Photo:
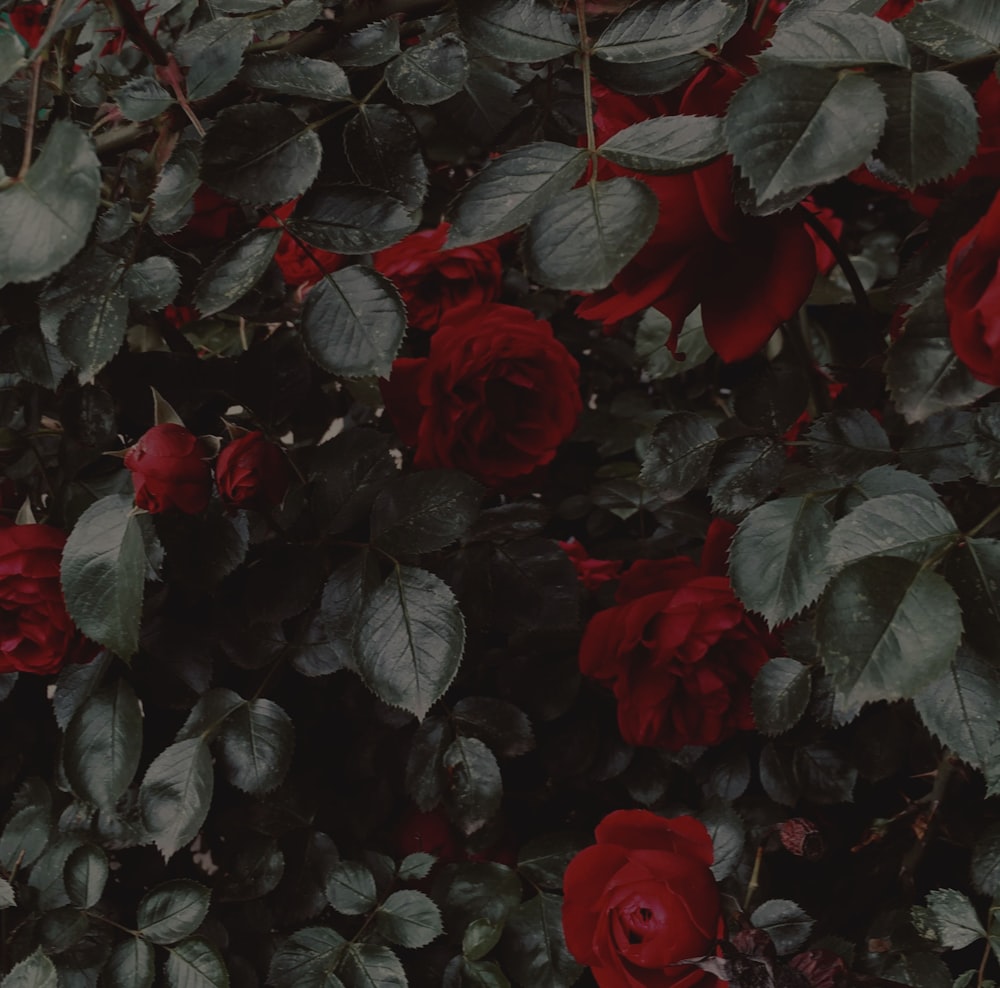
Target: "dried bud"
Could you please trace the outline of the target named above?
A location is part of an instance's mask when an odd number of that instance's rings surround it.
[[[847,966],[842,958],[831,951],[824,949],[814,949],[798,954],[790,960],[789,966],[804,976],[807,980],[810,988],[837,988],[846,983]]]
[[[778,825],[778,830],[782,844],[788,851],[794,855],[811,860],[818,860],[824,854],[824,842],[815,824],[804,818],[793,818]]]

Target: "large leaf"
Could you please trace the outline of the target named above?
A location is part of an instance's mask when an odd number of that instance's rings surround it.
[[[131,303],[140,309],[150,312],[159,311],[174,301],[181,284],[181,274],[175,263],[164,256],[151,256],[138,263],[129,266],[125,273],[123,287]]]
[[[287,713],[274,702],[265,698],[257,698],[242,704],[226,717],[218,735],[218,760],[230,783],[248,793],[259,794],[274,790],[283,780],[291,760],[294,738],[293,724]]]
[[[248,293],[263,275],[275,252],[281,237],[281,229],[259,229],[253,230],[223,250],[204,271],[196,288],[193,301],[200,315],[205,317],[227,308]]]
[[[561,57],[576,48],[576,41],[564,18],[560,17],[557,11],[542,0],[460,0],[458,7],[459,21],[463,36],[471,44],[504,61],[533,62]]]
[[[561,194],[534,216],[528,229],[525,244],[525,260],[530,276],[546,286],[558,289],[588,291],[603,289],[647,241],[656,225],[660,208],[655,195],[645,183],[631,178],[616,178],[587,185]]]
[[[346,951],[342,966],[341,975],[346,988],[407,988],[408,982],[404,968],[396,954],[387,947],[365,943],[355,943],[350,945]]]
[[[966,635],[972,643],[983,650],[986,655],[994,654],[1000,635],[1000,541],[980,538],[967,538],[951,552],[945,562],[945,575],[957,593],[963,612]]]
[[[576,982],[583,970],[570,953],[566,945],[561,920],[562,897],[543,892],[515,908],[507,921],[501,945],[501,957],[504,968],[519,985],[530,985],[534,988],[566,988]]]
[[[58,988],[58,977],[56,968],[50,959],[38,948],[35,952],[13,966],[0,984],[0,988]]]
[[[390,894],[375,913],[375,925],[378,932],[391,943],[408,948],[419,948],[427,945],[443,932],[440,910],[430,897],[418,890],[400,890]]]
[[[394,287],[388,279],[368,267],[351,266],[328,275],[309,293],[303,312],[301,331],[304,344],[311,357],[324,370],[346,377],[378,376],[388,378],[406,327],[405,309]]]
[[[67,895],[72,905],[82,909],[89,909],[96,905],[102,897],[109,875],[109,864],[107,856],[101,848],[91,844],[85,844],[75,849],[67,859],[64,871],[64,879]]]
[[[267,983],[277,988],[343,988],[343,984],[334,972],[340,964],[347,942],[343,937],[334,930],[327,927],[309,927],[297,931],[281,942],[271,960]]]
[[[771,627],[793,617],[817,598],[830,576],[825,560],[833,519],[821,500],[808,495],[799,497],[783,497],[767,503],[753,510],[738,527],[730,552],[730,576],[735,592],[747,608],[762,614]]]
[[[105,291],[98,296],[81,300],[65,317],[60,324],[58,336],[59,351],[72,364],[78,368],[81,383],[90,383],[98,371],[116,355],[124,340],[127,327],[128,300],[124,292],[116,283],[105,283]]]
[[[434,574],[412,567],[398,565],[366,602],[356,630],[355,649],[360,674],[369,687],[386,703],[406,709],[422,720],[432,704],[442,695],[457,671],[462,655],[465,637],[464,621],[450,588]]]
[[[149,891],[140,902],[137,911],[137,926],[143,937],[151,943],[162,945],[175,943],[194,933],[201,925],[208,913],[210,902],[210,890],[204,886],[188,880],[174,880],[162,884]]]
[[[928,0],[917,5],[897,25],[911,42],[946,61],[964,61],[1000,50],[1000,21],[997,17],[995,4],[990,0]]]
[[[207,940],[196,937],[181,942],[169,948],[165,970],[166,980],[169,988],[229,988],[230,983],[228,973],[218,948]]]
[[[362,915],[373,909],[377,900],[375,880],[369,868],[362,863],[350,861],[342,861],[335,864],[329,871],[326,881],[326,896],[331,906],[337,911],[346,915]]]
[[[980,921],[974,906],[967,896],[960,892],[950,889],[936,889],[928,894],[927,907],[940,943],[948,949],[962,949],[987,935]]]
[[[188,68],[185,79],[187,96],[191,100],[201,99],[219,91],[236,77],[240,69],[243,53],[253,36],[253,22],[248,18],[222,18],[211,19],[183,36],[176,46],[177,61]]]
[[[349,100],[351,96],[350,86],[345,71],[334,62],[291,54],[280,54],[254,57],[248,60],[240,73],[240,80],[250,86],[283,94],[327,101]]]
[[[315,180],[321,163],[322,149],[318,135],[310,129],[288,108],[272,103],[261,102],[228,107],[220,112],[203,142],[201,175],[205,182],[224,195],[249,203],[263,205],[283,202],[302,194]]]
[[[155,758],[145,773],[139,793],[139,801],[144,821],[154,841],[166,859],[171,857],[175,852],[194,838],[204,821],[210,807],[214,781],[212,762],[207,743],[200,738],[192,738],[173,744]]]
[[[875,81],[865,75],[794,66],[783,66],[750,78],[735,94],[729,105],[725,126],[728,147],[742,174],[749,180],[759,209],[766,212],[787,205],[788,196],[803,197],[813,186],[838,179],[863,163],[875,147],[886,123],[886,103]]]
[[[907,68],[911,62],[904,37],[890,24],[863,14],[817,10],[797,17],[781,18],[771,44],[758,56],[757,63],[768,68],[778,63],[828,68],[846,68],[863,65],[885,65]]]
[[[151,988],[155,977],[155,960],[153,947],[138,937],[127,937],[115,946],[102,972],[101,984],[111,988]]]
[[[344,129],[344,147],[352,169],[359,182],[388,193],[402,201],[409,210],[416,210],[423,201],[428,186],[428,169],[420,150],[416,131],[409,118],[395,108],[380,104],[368,104],[360,108]]]
[[[820,656],[837,689],[848,699],[859,703],[912,697],[946,673],[958,648],[962,625],[956,595],[943,578],[911,560],[893,557],[874,557],[852,563],[835,578],[819,604],[816,633]]]
[[[436,104],[451,97],[461,90],[468,76],[469,66],[465,45],[457,35],[445,34],[406,48],[402,54],[388,65],[385,72],[385,80],[392,93],[403,102],[422,106]]]
[[[655,174],[673,174],[694,169],[710,162],[725,152],[721,118],[700,116],[675,115],[642,121],[627,127],[610,137],[598,150],[602,156],[621,166]]]
[[[104,809],[111,809],[131,782],[139,763],[142,746],[142,714],[136,694],[122,677],[115,684],[91,696],[75,714],[66,731],[63,746],[63,763],[67,778],[77,796]]]
[[[396,197],[380,190],[361,186],[325,187],[322,192],[303,201],[296,214],[287,224],[289,229],[309,244],[323,250],[348,254],[361,254],[379,250],[397,242],[416,228],[417,222],[403,203]]]
[[[451,226],[446,246],[451,248],[492,239],[526,224],[547,204],[573,186],[583,173],[587,163],[585,150],[551,142],[540,142],[509,151],[489,163],[464,189],[449,211]]]
[[[861,408],[827,413],[812,423],[803,436],[808,445],[809,456],[814,465],[835,476],[852,479],[869,470],[890,462],[894,455],[884,428],[870,412]]]
[[[57,120],[52,125],[41,153],[22,180],[0,191],[0,283],[37,281],[60,269],[84,246],[96,216],[100,193],[100,173],[99,162],[91,140],[82,130],[64,120]]]
[[[782,657],[772,658],[757,674],[752,685],[752,703],[755,723],[758,730],[767,735],[776,735],[788,731],[796,724],[808,705],[811,693],[811,675],[809,669],[794,659]]]
[[[715,428],[708,420],[693,412],[681,411],[667,415],[658,425],[649,444],[640,475],[642,482],[659,497],[666,501],[677,500],[699,485],[705,478],[720,439]]]
[[[448,785],[445,797],[449,815],[463,833],[470,834],[482,829],[496,814],[499,809],[503,794],[501,774],[495,756],[483,742],[473,737],[457,737],[444,753],[442,763],[448,777]]]
[[[132,513],[132,497],[123,495],[109,495],[90,506],[77,520],[64,548],[61,567],[61,577],[68,612],[83,633],[125,659],[137,650],[146,565],[143,539],[138,520]]]
[[[756,506],[770,495],[780,480],[786,462],[783,447],[772,440],[755,437],[741,437],[724,443],[717,451],[711,465],[708,489],[714,510],[720,514],[737,515]]]

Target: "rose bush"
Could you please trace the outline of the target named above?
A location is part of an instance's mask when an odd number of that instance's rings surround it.
[[[618,723],[623,738],[629,743],[678,750],[686,745],[716,745],[737,732],[754,728],[749,692],[753,678],[776,647],[768,634],[751,619],[737,599],[724,572],[725,547],[733,530],[727,523],[717,521],[711,526],[700,567],[687,557],[636,561],[623,576],[616,592],[616,606],[597,613],[587,625],[578,655],[581,671],[613,688],[618,704]]]
[[[572,858],[564,875],[563,922],[567,945],[577,960],[589,966],[599,988],[708,988],[724,984],[715,976],[681,962],[710,954],[724,929],[719,894],[710,868],[714,858],[713,843],[703,824],[689,815],[667,819],[645,810],[619,810],[605,817],[595,830],[596,843]]]
[[[212,475],[208,459],[210,454],[202,441],[183,426],[173,423],[164,423],[153,426],[125,453],[124,464],[132,472],[136,505],[152,513],[159,513],[174,508],[189,514],[197,514],[206,508],[211,497]]]
[[[427,358],[401,358],[394,362],[391,378],[382,387],[387,409],[404,442],[416,448],[414,462],[417,467],[457,467],[491,486],[500,486],[551,462],[560,444],[572,433],[581,409],[577,362],[553,334],[549,324],[521,308],[497,303],[459,309],[446,315],[431,340]]]
[[[238,437],[229,443],[221,452],[216,462],[215,473],[220,494],[225,502],[236,507],[266,507],[281,504],[290,480],[288,463],[283,453],[274,443],[269,442],[258,429]]]

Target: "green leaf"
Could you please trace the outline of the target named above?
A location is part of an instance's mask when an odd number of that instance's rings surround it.
[[[404,103],[424,106],[436,104],[458,93],[464,86],[470,68],[465,45],[456,34],[444,34],[407,48],[386,67],[385,80],[391,92]]]
[[[562,902],[561,897],[542,892],[514,909],[507,921],[501,943],[501,954],[503,967],[516,983],[534,988],[566,988],[576,982],[583,970],[570,953],[566,945],[561,922]]]
[[[811,677],[809,669],[794,659],[779,657],[771,659],[757,674],[752,685],[752,702],[754,719],[757,729],[766,735],[773,736],[786,732],[795,726],[808,706],[811,693]]]
[[[984,654],[991,654],[1000,635],[1000,541],[990,539],[966,538],[948,556],[945,563],[945,575],[957,594],[962,608],[966,635],[972,643],[984,650]]]
[[[13,888],[9,882],[5,879],[0,878],[0,909],[10,908],[16,905],[16,896]]]
[[[438,860],[435,855],[423,852],[415,852],[407,855],[400,863],[396,873],[400,881],[420,881],[428,876]]]
[[[154,947],[137,937],[128,937],[116,945],[103,970],[101,984],[106,984],[108,988],[151,988],[155,975]]]
[[[463,957],[455,959],[459,962],[458,967],[461,973],[461,988],[510,988],[510,983],[499,966],[494,961],[476,961]]]
[[[650,95],[668,92],[691,79],[705,65],[705,56],[697,52],[640,63],[619,63],[597,60],[592,63],[592,69],[596,77],[615,91],[631,95]]]
[[[894,457],[886,431],[870,412],[861,408],[827,413],[812,423],[803,436],[808,445],[809,456],[814,465],[836,476],[851,479],[869,470],[885,464]]]
[[[219,950],[207,940],[199,937],[183,941],[169,948],[165,970],[166,980],[170,988],[229,988],[229,976]]]
[[[927,907],[931,915],[934,927],[942,946],[948,949],[962,949],[987,935],[980,921],[975,908],[967,896],[961,892],[950,889],[936,889],[927,894]]]
[[[477,737],[485,743],[500,757],[511,758],[527,753],[535,747],[535,741],[530,720],[524,712],[512,703],[495,697],[463,697],[453,707],[451,717],[458,733]]]
[[[369,268],[353,265],[328,275],[308,294],[303,313],[301,331],[304,345],[312,358],[323,370],[349,378],[372,376],[388,378],[406,328],[405,310],[391,281]]]
[[[244,51],[253,38],[253,22],[248,18],[223,18],[212,19],[183,35],[175,48],[176,55],[180,64],[188,69],[185,79],[188,100],[200,100],[215,93],[234,80],[239,72]]]
[[[615,178],[562,193],[534,216],[527,232],[524,251],[528,273],[535,280],[549,287],[567,290],[593,291],[605,288],[647,241],[657,223],[659,207],[655,194],[645,183],[633,178]]]
[[[121,289],[109,285],[105,293],[95,298],[84,299],[61,321],[58,337],[59,350],[66,359],[79,370],[81,383],[91,383],[97,372],[117,354],[125,337],[128,317],[128,299]]]
[[[963,61],[972,59],[1000,49],[1000,21],[996,16],[996,9],[991,0],[930,0],[919,4],[904,18],[895,23],[911,43],[946,61]]]
[[[953,409],[935,414],[924,421],[915,423],[906,430],[898,454],[903,466],[935,483],[946,483],[970,476],[973,471],[972,464],[979,451],[979,441],[976,435],[976,415],[968,411]]]
[[[90,909],[98,903],[104,891],[109,873],[109,865],[107,856],[101,848],[92,844],[84,844],[77,848],[69,855],[64,868],[64,880],[67,893],[72,905],[82,909]]]
[[[483,828],[498,813],[503,794],[501,773],[495,757],[488,747],[479,739],[459,736],[455,739],[444,753],[442,763],[448,777],[445,799],[450,817],[464,834],[469,835]]]
[[[362,915],[373,909],[376,903],[376,885],[371,871],[362,863],[350,861],[341,861],[333,866],[327,876],[326,893],[328,901],[335,910],[346,915]]]
[[[657,426],[652,436],[644,459],[640,478],[643,484],[665,501],[678,500],[704,481],[720,440],[715,427],[706,419],[694,412],[682,411],[667,415]]]
[[[433,703],[442,696],[458,669],[465,641],[464,621],[450,588],[434,574],[413,567],[399,565],[366,601],[356,630],[355,649],[360,675],[372,691],[387,704],[401,707],[422,720]]]
[[[318,135],[306,126],[290,109],[273,103],[262,102],[228,107],[218,114],[203,143],[201,175],[204,181],[223,195],[256,205],[267,205],[283,202],[302,194],[311,186],[318,173],[322,157],[322,149]]]
[[[349,81],[343,69],[334,62],[292,54],[277,54],[250,57],[240,73],[240,80],[250,87],[277,92],[282,94],[326,101],[350,100],[352,96]]]
[[[912,560],[893,557],[873,557],[849,564],[833,581],[819,604],[816,633],[820,656],[838,691],[861,703],[912,697],[946,673],[957,649],[962,630],[961,617],[956,596],[944,579]]]
[[[170,259],[160,256],[153,256],[130,266],[124,276],[123,287],[131,303],[140,309],[149,312],[160,311],[174,301],[181,284],[181,276],[176,264]]]
[[[18,71],[27,64],[25,57],[25,45],[17,34],[10,30],[1,30],[0,35],[0,85],[4,84]]]
[[[59,270],[84,246],[96,216],[100,193],[100,167],[91,139],[80,129],[65,120],[56,120],[51,127],[41,152],[22,180],[0,191],[0,283],[37,281]]]
[[[726,441],[717,452],[710,467],[708,491],[715,512],[732,516],[751,509],[769,496],[778,484],[786,462],[783,447],[775,441],[754,437]]]
[[[365,67],[379,65],[400,53],[400,38],[399,21],[395,18],[387,18],[370,24],[341,38],[333,49],[333,58],[339,65]]]
[[[29,956],[15,965],[0,983],[0,988],[58,988],[58,980],[57,971],[51,960],[42,953],[41,947]]]
[[[578,835],[563,833],[551,833],[537,836],[527,841],[518,851],[517,866],[518,872],[534,884],[546,889],[558,890],[562,888],[564,873],[571,859],[590,842]]]
[[[712,839],[714,851],[714,858],[711,870],[716,880],[720,882],[729,877],[738,867],[746,841],[746,828],[741,816],[726,803],[717,801],[698,816]]]
[[[373,504],[371,520],[372,544],[391,555],[428,553],[449,545],[467,533],[478,515],[482,489],[476,481],[459,471],[442,469],[423,471],[398,478],[380,491]]]
[[[236,708],[223,722],[217,738],[219,763],[230,783],[245,792],[259,794],[268,792],[280,785],[286,774],[291,760],[294,741],[294,728],[288,714],[274,702],[265,698],[259,698],[247,702]]]
[[[509,151],[492,161],[466,185],[448,213],[451,229],[445,246],[449,249],[492,239],[526,224],[544,207],[571,188],[586,169],[587,157],[585,150],[551,142],[539,142]]]
[[[254,18],[253,25],[255,34],[262,40],[267,40],[284,32],[296,32],[306,28],[321,15],[322,6],[319,0],[291,0],[288,4],[265,16]]]
[[[209,889],[192,881],[182,880],[173,880],[160,885],[148,892],[140,902],[137,913],[138,930],[149,942],[160,945],[173,944],[194,933],[201,925],[208,913],[211,895]]]
[[[61,576],[67,609],[75,624],[88,638],[103,645],[123,658],[128,658],[137,650],[146,565],[143,539],[137,519],[132,513],[132,496],[110,495],[95,502],[77,520],[63,550]]]
[[[194,294],[193,303],[203,318],[225,309],[246,295],[262,277],[276,250],[282,235],[282,230],[256,228],[225,248],[207,267],[199,280]]]
[[[322,192],[302,203],[294,217],[287,224],[290,230],[309,244],[323,250],[347,254],[361,254],[380,250],[397,242],[417,227],[417,221],[399,199],[379,189],[356,186],[324,187]]]
[[[443,932],[441,914],[434,902],[425,893],[415,890],[402,890],[391,893],[375,913],[375,928],[389,942],[406,948],[419,948],[427,945]]]
[[[750,78],[736,93],[730,102],[725,123],[727,144],[737,166],[750,183],[759,209],[765,213],[786,206],[788,197],[802,197],[815,185],[831,182],[862,164],[877,145],[886,121],[886,103],[874,79],[855,73],[838,74],[827,70],[794,66],[782,66]]]
[[[478,961],[487,955],[499,942],[504,928],[500,925],[494,924],[485,919],[478,919],[470,923],[463,934],[462,945],[463,956],[469,961]]]
[[[734,591],[747,608],[760,613],[771,627],[793,617],[817,598],[827,583],[830,574],[825,561],[833,520],[822,501],[810,495],[799,497],[782,497],[754,509],[741,523],[734,537],[729,556],[729,572]]]
[[[691,170],[713,161],[725,152],[721,118],[713,117],[676,115],[641,121],[625,128],[608,139],[598,150],[601,156],[621,166],[655,174],[675,174]]]
[[[688,316],[680,332],[677,344],[677,352],[685,358],[681,361],[667,350],[666,344],[671,332],[670,320],[657,310],[650,308],[643,314],[636,332],[635,348],[637,357],[642,361],[644,374],[652,380],[669,379],[683,374],[701,365],[715,355],[705,336],[699,307]]]
[[[442,763],[444,754],[452,740],[453,734],[447,722],[443,718],[431,717],[422,722],[411,740],[405,772],[405,790],[421,811],[426,813],[435,808],[443,799],[447,788],[448,780]]]
[[[789,954],[801,947],[811,932],[814,922],[810,916],[797,904],[791,900],[773,899],[763,903],[754,910],[750,917],[750,921],[753,926],[766,932],[770,936],[779,955]]]
[[[538,0],[460,0],[458,7],[459,24],[464,38],[472,45],[503,61],[522,62],[535,62],[562,57],[576,48],[576,41],[566,22],[555,9]]]
[[[201,738],[192,738],[171,745],[153,760],[145,774],[139,792],[139,800],[143,819],[157,847],[167,860],[196,836],[209,810],[214,782],[211,758],[207,744]]]
[[[995,822],[986,827],[973,847],[971,865],[971,879],[973,888],[979,892],[995,897],[1000,896],[1000,824]]]
[[[344,129],[344,147],[352,169],[358,181],[388,193],[402,201],[408,210],[415,211],[422,203],[428,188],[428,169],[420,150],[416,131],[409,118],[395,108],[379,104],[368,104],[360,108]]]
[[[985,770],[996,762],[994,747],[997,738],[1000,713],[1000,675],[994,666],[966,648],[959,648],[948,670],[938,679],[913,696],[915,706],[926,727],[959,757],[974,767]]]
[[[148,76],[131,78],[117,92],[115,98],[123,116],[127,119],[136,122],[143,122],[153,119],[173,105],[175,100],[172,94],[153,78]]]
[[[390,948],[364,943],[356,943],[348,946],[342,966],[342,977],[346,988],[407,988],[408,983],[404,969],[396,954]]]
[[[168,234],[179,231],[193,215],[192,197],[200,184],[200,145],[186,141],[178,143],[161,172],[152,196],[153,211],[149,223],[155,232],[162,234]]]
[[[821,10],[815,10],[790,18],[782,17],[770,45],[757,58],[758,65],[765,68],[783,64],[829,68],[884,65],[909,68],[910,59],[905,39],[891,24],[863,14]]]
[[[327,653],[321,658],[293,659],[293,666],[304,675],[315,676],[333,672],[343,668],[355,669],[354,642],[355,628],[366,597],[378,582],[378,571],[372,554],[367,550],[362,550],[333,570],[324,587],[320,605],[319,618],[329,637]]]
[[[334,930],[324,927],[309,927],[295,932],[281,943],[272,958],[267,983],[277,988],[343,988],[343,984],[334,972],[339,965],[344,954],[347,941]]]
[[[836,523],[828,542],[827,563],[833,571],[856,561],[876,556],[890,556],[923,562],[958,540],[960,534],[950,513],[940,502],[912,493],[885,495],[865,502]]]
[[[52,703],[56,722],[60,729],[64,731],[75,713],[100,686],[104,675],[112,663],[112,654],[103,649],[91,662],[80,664],[69,664],[63,667],[57,678]]]
[[[444,883],[444,895],[435,895],[441,905],[446,929],[464,929],[473,919],[484,918],[497,925],[502,925],[516,906],[521,902],[522,888],[518,877],[510,868],[495,862],[480,862],[451,866],[438,879]]]
[[[741,0],[677,0],[670,3],[642,3],[631,6],[608,26],[595,43],[593,52],[598,58],[612,62],[631,63],[652,61],[695,52],[699,49],[722,44],[739,26],[746,11],[746,4]]]
[[[0,835],[0,864],[9,874],[18,862],[20,867],[27,868],[39,859],[48,845],[51,837],[52,817],[51,795],[48,788],[35,778],[22,785],[15,800],[13,812]]]
[[[879,78],[879,85],[887,102],[888,114],[885,130],[874,154],[893,179],[910,189],[948,177],[963,167],[976,152],[978,131],[978,115],[973,97],[958,79],[944,71],[892,73]]]
[[[90,697],[75,714],[66,731],[63,748],[63,764],[67,779],[78,797],[104,809],[111,809],[131,783],[141,757],[143,718],[139,702],[132,688],[122,677],[116,683]]]

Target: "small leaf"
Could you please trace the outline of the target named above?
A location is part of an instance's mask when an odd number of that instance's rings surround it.
[[[128,937],[116,945],[103,970],[101,984],[107,984],[107,988],[151,988],[155,975],[155,966],[154,949],[150,944],[137,937]]]
[[[199,280],[193,299],[194,305],[203,318],[225,309],[246,295],[262,277],[276,250],[282,234],[280,229],[255,229],[225,248],[207,267]]]
[[[181,275],[175,263],[166,257],[153,256],[130,266],[124,276],[123,287],[131,303],[140,309],[150,312],[159,311],[174,301],[181,284]]]
[[[229,976],[222,958],[217,948],[204,938],[192,938],[183,941],[169,948],[165,969],[166,979],[170,988],[229,988]]]
[[[716,449],[720,442],[716,429],[708,420],[693,412],[682,411],[669,414],[657,425],[649,444],[640,475],[643,484],[665,501],[678,500],[704,481]]]
[[[503,930],[502,926],[492,923],[485,919],[476,919],[466,928],[462,941],[462,950],[464,958],[471,961],[478,961],[491,951],[499,942]]]
[[[172,94],[152,77],[143,76],[130,79],[116,93],[115,98],[123,116],[127,119],[136,122],[143,122],[153,119],[174,104],[175,100]]]
[[[185,80],[188,100],[199,100],[216,93],[233,80],[239,72],[244,51],[253,38],[253,22],[248,18],[222,18],[211,19],[182,36],[175,49],[178,61],[188,69]]]
[[[162,945],[175,943],[194,933],[201,925],[208,913],[210,902],[210,892],[206,887],[187,880],[173,880],[157,886],[145,895],[139,905],[137,915],[138,928],[144,938],[152,943]]]
[[[274,790],[283,780],[291,760],[294,740],[294,729],[288,714],[277,704],[265,698],[259,698],[244,703],[227,716],[220,729],[217,740],[219,763],[230,783],[245,792],[259,794]]]
[[[457,737],[446,750],[443,757],[443,765],[448,777],[448,786],[445,797],[450,816],[467,836],[483,828],[495,815],[499,809],[503,793],[501,773],[495,757],[488,747],[476,738]]]
[[[90,909],[98,903],[104,891],[109,873],[109,865],[107,856],[101,848],[92,844],[84,844],[74,850],[68,857],[64,870],[64,880],[68,897],[72,905],[82,909]]]
[[[649,173],[670,175],[692,170],[716,159],[725,152],[721,117],[675,115],[642,121],[627,127],[610,137],[598,150],[601,156],[621,166]]]
[[[424,893],[414,890],[401,890],[392,893],[382,904],[375,914],[375,926],[379,933],[391,943],[408,948],[419,948],[427,945],[443,932],[441,914],[434,902]]]
[[[808,668],[794,659],[779,657],[771,659],[757,674],[752,685],[752,699],[754,719],[757,729],[768,736],[784,733],[794,727],[808,706],[811,693],[811,676]]]
[[[352,96],[348,79],[343,69],[335,62],[292,54],[276,54],[249,58],[240,73],[240,80],[250,87],[277,92],[283,94],[327,101],[351,100]]]
[[[471,44],[503,61],[524,62],[542,61],[563,56],[576,48],[576,41],[565,21],[555,9],[537,0],[460,0],[458,7],[459,22],[463,37]]]
[[[403,203],[396,197],[378,189],[355,186],[324,187],[320,193],[303,201],[294,217],[286,223],[290,230],[309,244],[322,250],[347,254],[361,254],[380,250],[397,242],[416,228],[417,222]]]
[[[958,891],[950,889],[937,889],[927,894],[927,906],[941,944],[945,949],[962,949],[987,935],[980,921],[975,908],[967,896]]]
[[[428,876],[438,860],[435,855],[423,852],[415,852],[408,855],[401,861],[397,872],[398,878],[402,881],[420,881]]]
[[[376,886],[371,871],[361,863],[349,861],[341,861],[334,865],[327,876],[326,893],[331,906],[337,911],[346,915],[361,915],[370,911],[376,905]]]
[[[468,75],[469,65],[465,45],[457,35],[445,34],[406,48],[403,53],[388,65],[385,72],[385,81],[392,93],[403,102],[421,106],[437,104],[461,91]]]
[[[814,922],[799,905],[789,900],[773,899],[763,903],[753,911],[749,920],[756,928],[764,930],[771,938],[779,955],[792,953],[804,943],[812,929]]]
[[[758,65],[767,68],[781,64],[788,64],[826,68],[885,65],[908,68],[910,61],[905,39],[891,24],[863,14],[823,10],[807,11],[798,17],[782,18],[769,46],[757,58]]]

